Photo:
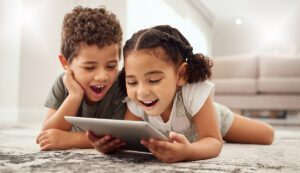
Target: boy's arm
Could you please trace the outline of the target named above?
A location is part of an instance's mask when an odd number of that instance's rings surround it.
[[[82,88],[74,78],[74,77],[73,73],[71,69],[67,68],[64,76],[63,79],[64,86],[67,88],[69,94],[60,106],[57,111],[53,109],[49,109],[45,120],[42,127],[42,130],[52,129],[53,128],[68,131],[71,129],[72,125],[66,121],[64,120],[64,116],[68,115],[69,116],[74,116],[76,115],[82,101],[84,95],[84,91]]]
[[[45,120],[42,126],[42,131],[45,130],[54,128],[66,131],[69,131],[72,127],[72,125],[63,119],[65,115],[71,116],[75,116],[76,115],[81,103],[83,96],[84,95],[80,96],[81,95],[76,96],[68,95],[67,97],[59,108],[58,110],[52,109],[51,108],[49,109],[48,110]]]
[[[37,138],[37,142],[40,146],[41,150],[46,151],[44,150],[61,149],[80,148],[92,148],[92,146],[87,137],[85,133],[86,132],[69,132],[56,129],[50,129],[48,130],[42,131]]]
[[[130,112],[132,111],[129,111],[128,107],[125,113],[124,120],[130,120],[137,121],[141,121],[144,119],[140,119],[142,118],[136,116],[132,113]]]

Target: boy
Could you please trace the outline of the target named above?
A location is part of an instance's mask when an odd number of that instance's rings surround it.
[[[122,119],[126,110],[126,104],[121,101],[125,98],[125,93],[121,92],[116,81],[118,74],[118,66],[121,48],[122,34],[121,28],[116,16],[103,8],[83,8],[79,6],[73,9],[73,11],[65,15],[63,23],[62,34],[60,62],[65,70],[65,73],[60,75],[54,84],[50,92],[46,101],[45,106],[49,108],[40,133],[37,138],[37,142],[42,150],[78,148],[93,148],[84,132],[64,120],[64,115],[100,118],[105,118]]]

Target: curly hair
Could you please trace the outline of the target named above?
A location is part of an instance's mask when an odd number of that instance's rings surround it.
[[[66,14],[64,18],[63,23],[61,38],[61,52],[64,57],[70,62],[72,62],[73,58],[78,54],[80,45],[83,44],[92,45],[96,45],[101,48],[107,45],[115,44],[119,44],[119,57],[121,53],[122,30],[119,22],[114,14],[108,11],[104,7],[98,8],[84,8],[79,6],[74,8],[71,12]]]
[[[167,56],[162,58],[166,59],[174,64],[176,68],[180,66],[183,62],[187,62],[188,65],[186,75],[185,73],[188,83],[192,83],[196,82],[203,81],[211,77],[211,69],[213,65],[212,61],[207,57],[200,53],[196,54],[193,53],[193,49],[188,41],[177,29],[172,27],[168,25],[159,25],[152,28],[146,29],[141,30],[136,33],[128,40],[127,40],[123,49],[124,59],[130,52],[134,50],[149,49],[153,49],[153,51],[158,48],[162,48]],[[124,71],[122,71],[121,75],[124,75]]]

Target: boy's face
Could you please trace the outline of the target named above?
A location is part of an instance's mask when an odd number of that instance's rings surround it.
[[[73,72],[74,78],[84,90],[86,102],[91,105],[101,100],[105,95],[112,85],[116,79],[118,72],[118,62],[119,64],[118,49],[119,49],[118,44],[113,44],[105,47],[99,48],[95,45],[87,46],[89,45],[81,45],[79,49],[78,55],[74,57],[72,61],[69,65],[70,68]]]
[[[140,51],[135,51],[131,53],[126,57],[125,62],[126,84],[127,91],[128,97],[141,107],[148,115],[155,116],[161,115],[163,117],[169,117],[172,107],[173,100],[178,86],[178,81],[179,77],[173,66],[169,63],[165,61],[161,58],[157,57],[152,53],[147,53],[142,50]]]

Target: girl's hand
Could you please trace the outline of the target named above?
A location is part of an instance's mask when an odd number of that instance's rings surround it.
[[[83,88],[81,87],[79,83],[75,80],[73,72],[70,68],[66,68],[66,70],[65,74],[63,78],[64,85],[65,85],[69,93],[69,95],[78,95],[83,96],[84,92]]]
[[[173,163],[181,161],[187,160],[188,156],[188,154],[187,150],[188,150],[190,146],[190,142],[188,141],[184,135],[175,133],[176,132],[171,132],[169,136],[169,137],[171,141],[164,141],[158,140],[151,138],[147,141],[148,140],[141,140],[141,143],[151,151],[153,155],[157,157],[160,160],[167,163]]]
[[[49,130],[42,131],[38,136],[36,140],[37,144],[39,144],[42,151],[50,150],[55,149],[62,150],[66,149],[70,149],[72,146],[71,141],[74,140],[71,133],[69,132],[64,131],[56,129],[47,129]]]
[[[92,145],[96,150],[104,154],[116,152],[118,150],[123,146],[126,144],[120,139],[117,139],[113,138],[109,135],[107,135],[99,137],[95,136],[91,131],[87,131],[87,133],[86,134]]]

